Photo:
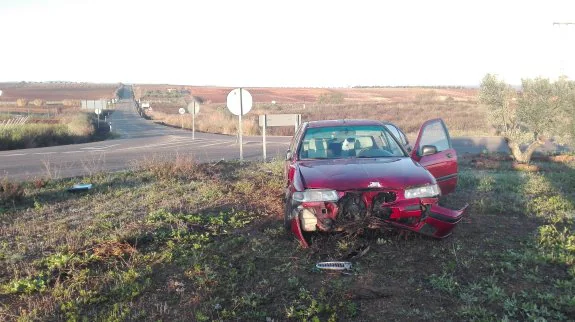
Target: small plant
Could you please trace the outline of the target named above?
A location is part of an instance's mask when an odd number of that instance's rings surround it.
[[[49,183],[49,179],[45,178],[34,178],[33,183],[34,187],[38,189],[44,188]]]
[[[44,276],[40,276],[36,277],[20,279],[11,282],[4,286],[4,290],[9,293],[26,294],[31,294],[37,292],[41,292],[45,290],[47,286],[47,282]]]
[[[438,276],[434,274],[430,277],[429,281],[432,287],[441,291],[447,292],[447,293],[451,294],[455,293],[459,286],[457,282],[452,275],[449,275],[445,273],[440,276]]]
[[[22,185],[18,183],[10,181],[8,179],[4,179],[0,181],[0,202],[13,202],[20,201],[24,196],[24,189]]]

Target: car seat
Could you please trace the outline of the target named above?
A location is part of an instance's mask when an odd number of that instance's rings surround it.
[[[308,157],[311,158],[327,158],[327,145],[324,139],[319,139],[318,138],[310,140],[309,146]]]

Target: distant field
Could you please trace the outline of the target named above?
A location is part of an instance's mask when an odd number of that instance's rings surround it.
[[[461,89],[449,88],[350,88],[263,88],[246,88],[252,95],[254,102],[263,103],[270,103],[275,100],[278,103],[311,103],[318,102],[322,96],[327,96],[335,94],[339,94],[343,95],[343,102],[353,102],[357,103],[378,102],[398,103],[399,102],[410,102],[424,98],[432,93],[440,100],[445,100],[451,97],[456,101],[476,101],[477,90],[464,88]],[[135,85],[137,98],[142,98],[146,92],[153,91],[168,91],[168,89],[176,91],[189,91],[192,95],[200,98],[206,103],[226,103],[227,94],[234,88],[227,87],[152,85]]]
[[[477,103],[477,89],[434,88],[341,88],[337,89],[315,88],[247,88],[252,95],[254,102],[254,109],[245,117],[244,124],[245,133],[249,135],[261,134],[256,120],[260,114],[297,113],[302,114],[302,121],[328,119],[361,118],[392,121],[409,134],[414,135],[425,120],[439,117],[445,120],[452,134],[457,136],[474,135],[492,135],[493,131],[488,126],[484,108]],[[137,98],[151,102],[153,111],[149,113],[152,118],[158,121],[173,125],[181,125],[181,118],[176,112],[194,97],[203,102],[200,113],[197,118],[196,128],[201,131],[231,134],[237,133],[237,119],[228,112],[225,106],[227,95],[232,88],[158,85],[139,85],[135,90]],[[276,135],[293,135],[293,128],[274,128],[269,132]],[[185,114],[184,119],[184,127],[191,127],[191,115]]]
[[[89,100],[107,98],[114,98],[119,84],[94,84],[72,83],[61,84],[57,83],[0,83],[0,90],[4,91],[0,97],[0,101],[15,101],[22,98],[29,100],[40,99],[48,101],[54,101],[70,99],[77,100],[85,99]]]

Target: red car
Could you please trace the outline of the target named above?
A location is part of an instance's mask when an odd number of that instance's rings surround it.
[[[447,128],[441,118],[424,122],[412,149],[402,131],[393,124],[370,120],[334,120],[307,122],[302,124],[293,138],[286,157],[285,172],[287,183],[284,221],[286,228],[292,231],[304,247],[310,246],[303,234],[307,232],[321,231],[326,232],[342,231],[359,224],[371,229],[390,225],[438,238],[447,237],[462,217],[465,207],[460,210],[451,210],[438,205],[438,196],[447,194],[455,190],[458,175],[457,156],[452,146]]]

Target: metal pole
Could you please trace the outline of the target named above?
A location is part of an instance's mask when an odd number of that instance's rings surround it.
[[[265,113],[263,116],[263,154],[263,158],[264,162],[267,161],[267,155],[266,138],[266,134],[267,120],[267,116]]]
[[[183,114],[179,114],[181,115],[181,127],[183,130],[184,127]]]
[[[243,161],[243,147],[242,128],[242,117],[243,111],[242,92],[242,88],[239,88],[240,96],[240,104],[239,123],[239,129],[238,127],[239,135],[240,155],[240,161]]]
[[[195,99],[193,102],[193,108],[192,113],[193,117],[192,124],[193,136],[193,140],[195,140],[195,113],[196,115],[195,106]]]
[[[296,114],[294,125],[294,137],[297,132],[298,126],[298,117]]]

